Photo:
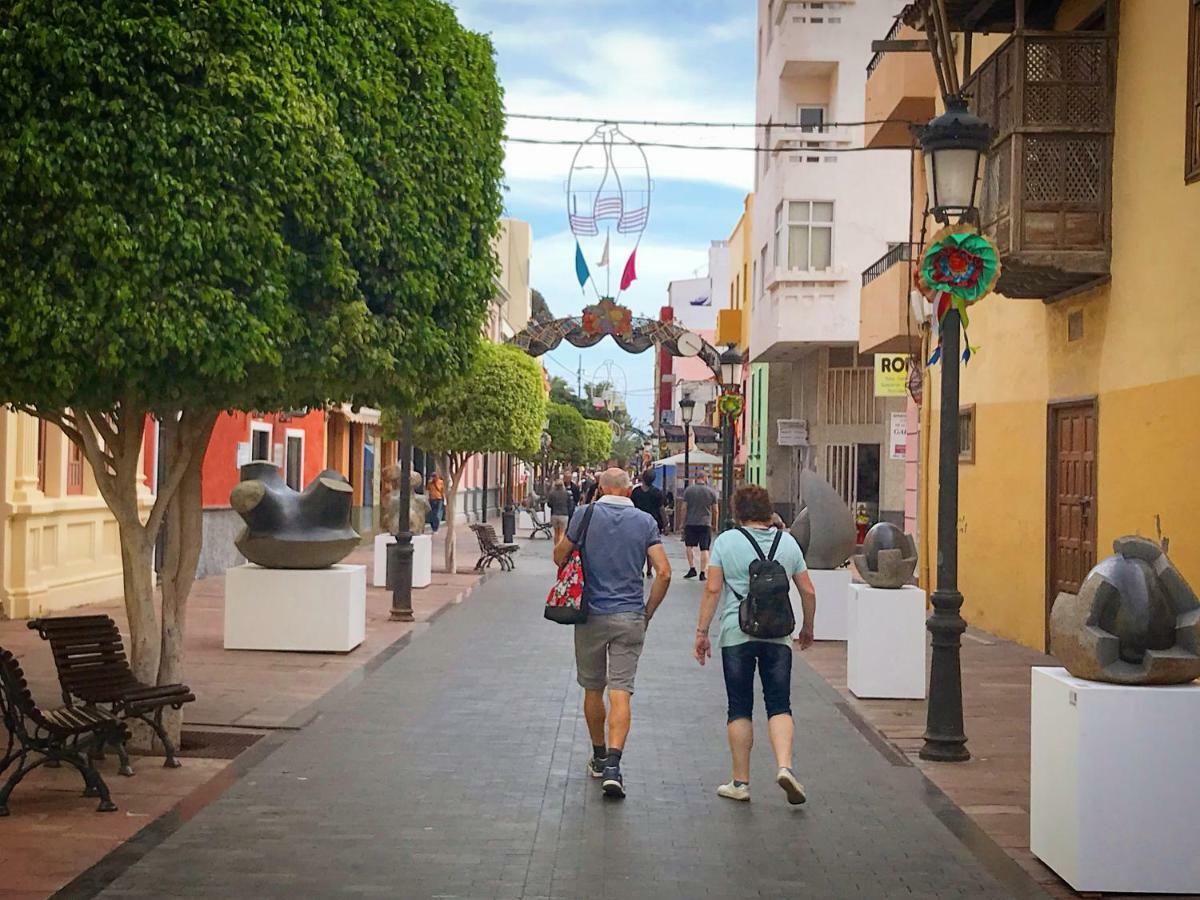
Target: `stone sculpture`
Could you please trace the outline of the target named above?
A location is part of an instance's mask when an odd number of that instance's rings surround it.
[[[232,490],[230,504],[247,524],[234,544],[249,561],[265,568],[288,569],[320,569],[334,565],[358,546],[360,537],[350,524],[352,489],[345,477],[333,470],[324,470],[301,492],[296,492],[285,483],[276,467],[268,462],[255,462],[241,467],[241,482]]]
[[[390,534],[399,534],[399,522],[401,498],[401,467],[396,463],[383,470],[382,478],[389,491],[386,515],[386,524]],[[419,473],[415,473],[416,477],[411,480],[409,532],[414,535],[424,534],[432,508],[430,502],[424,493]]]
[[[1181,684],[1200,678],[1200,601],[1157,543],[1140,537],[1123,537],[1114,542],[1115,555],[1102,560],[1087,575],[1078,594],[1059,593],[1050,617],[1051,651],[1073,676],[1089,680],[1134,685]]]
[[[805,470],[800,476],[802,508],[789,530],[802,548],[808,567],[814,569],[837,569],[845,563],[855,548],[856,530],[852,513],[831,485],[814,472]]]
[[[858,573],[868,585],[878,588],[896,589],[910,583],[917,561],[917,552],[912,537],[890,522],[879,522],[868,531],[860,552],[852,557]]]

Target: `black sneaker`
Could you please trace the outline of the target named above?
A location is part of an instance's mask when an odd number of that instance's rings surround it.
[[[602,788],[605,795],[609,797],[622,799],[626,796],[621,773],[618,766],[606,766],[603,771],[603,775]]]
[[[706,579],[706,573],[702,571],[699,575],[699,580],[701,581],[705,581]]]
[[[602,778],[607,764],[606,758],[601,758],[591,757],[588,763],[588,773],[591,778]]]
[[[684,576],[685,579],[688,579],[697,577],[697,572],[695,568],[689,568],[688,572]]]

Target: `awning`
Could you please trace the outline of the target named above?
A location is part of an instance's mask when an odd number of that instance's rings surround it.
[[[720,457],[702,450],[696,449],[689,452],[687,459],[688,465],[721,465]],[[673,465],[683,465],[685,458],[683,452],[658,460],[653,463],[653,467],[659,467]]]
[[[358,424],[371,425],[379,425],[381,420],[381,412],[377,409],[366,407],[360,407],[356,413],[349,404],[341,404],[333,411],[341,414],[350,422]]]

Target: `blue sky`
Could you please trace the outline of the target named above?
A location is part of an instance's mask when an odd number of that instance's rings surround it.
[[[755,9],[751,0],[500,0],[457,0],[455,4],[464,25],[492,35],[509,112],[657,120],[752,121],[754,113],[754,55]],[[710,240],[728,238],[753,182],[753,154],[646,148],[653,185],[652,213],[637,254],[638,281],[620,299],[638,314],[654,316],[665,302],[668,281],[703,274]],[[574,275],[574,238],[567,229],[565,187],[574,148],[509,143],[506,160],[506,214],[531,222],[534,235],[532,281],[558,316],[576,313],[586,302]],[[640,424],[648,424],[652,413],[653,353],[630,355],[608,340],[583,352],[564,342],[545,363],[549,372],[568,377],[582,357],[585,382],[609,359],[625,372],[630,412]],[[698,129],[627,126],[624,131],[636,140],[743,146],[753,141],[751,129]],[[585,141],[593,125],[509,120],[509,135],[572,141]],[[614,288],[629,248],[614,241]],[[583,247],[590,263],[596,263],[604,240]]]

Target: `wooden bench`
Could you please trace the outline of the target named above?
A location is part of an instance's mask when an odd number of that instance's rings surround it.
[[[105,782],[80,747],[85,743],[92,749],[111,743],[123,744],[126,736],[126,726],[114,716],[102,709],[65,707],[54,710],[41,710],[35,703],[19,663],[10,651],[0,648],[0,715],[8,734],[6,751],[0,759],[0,776],[15,764],[15,769],[0,789],[0,817],[9,815],[8,799],[16,785],[31,771],[43,765],[57,766],[65,761],[82,774],[85,784],[84,796],[99,798],[98,812],[116,811]]]
[[[503,543],[498,540],[494,527],[489,524],[477,524],[470,525],[471,530],[475,533],[479,544],[481,555],[474,567],[475,571],[481,571],[495,561],[499,562],[502,570],[510,571],[514,569],[515,565],[511,557],[519,549],[519,545],[515,543]]]
[[[130,668],[124,651],[121,634],[114,621],[107,614],[32,619],[26,624],[50,644],[64,701],[67,707],[77,708],[77,700],[84,708],[101,707],[122,720],[137,719],[152,728],[163,745],[166,758],[164,765],[170,768],[180,767],[175,748],[162,724],[163,711],[168,708],[178,709],[197,698],[184,684],[147,685],[137,679]],[[120,758],[122,775],[134,774],[122,741],[115,746]]]

